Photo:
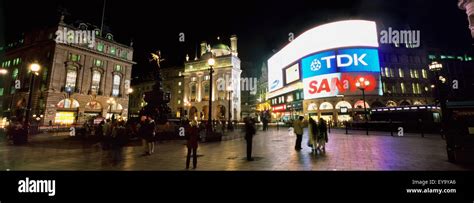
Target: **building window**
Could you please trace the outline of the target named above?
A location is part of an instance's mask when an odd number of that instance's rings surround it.
[[[115,68],[116,73],[117,72],[121,72],[122,70],[122,66],[120,65],[116,65]]]
[[[404,77],[404,73],[402,69],[400,68],[398,69],[399,75],[399,77],[402,78]]]
[[[204,76],[204,80],[206,80],[206,81],[210,79],[210,77],[211,76],[208,75]]]
[[[77,72],[76,69],[69,68],[68,70],[67,68],[66,82],[65,86],[68,87],[72,87],[70,88],[74,89],[76,85]]]
[[[390,68],[390,77],[394,77],[394,72],[393,69],[395,68]]]
[[[192,77],[191,80],[193,82],[195,82],[197,80],[196,77]]]
[[[383,92],[386,93],[387,93],[387,89],[386,84],[385,82],[382,82]]]
[[[95,59],[94,61],[94,65],[98,67],[102,67],[103,65],[103,61],[98,59]]]
[[[181,90],[178,90],[179,95],[181,92]]]
[[[207,101],[209,100],[210,85],[207,81],[204,85],[203,83],[204,94],[203,92],[204,96],[203,94],[203,99]]]
[[[419,78],[418,70],[415,69],[414,72],[414,76],[415,78]]]
[[[95,70],[94,69],[92,78],[91,91],[92,91],[96,93],[99,92],[100,87],[101,73],[99,71]]]
[[[420,84],[418,83],[416,83],[416,87],[418,95],[419,94],[421,94]]]
[[[413,69],[410,69],[410,78],[414,78],[414,74]]]
[[[43,72],[42,77],[43,82],[46,82],[48,74],[48,68],[44,67],[46,68],[43,68]]]
[[[80,55],[76,54],[74,54],[70,53],[69,56],[69,60],[75,62],[81,61],[80,60]]]
[[[405,86],[403,82],[401,84],[400,82],[401,92],[403,94],[405,94]]]
[[[3,96],[4,92],[4,88],[0,88],[0,96]]]
[[[390,75],[389,68],[387,67],[385,67],[385,75],[386,77],[390,77]]]
[[[413,94],[417,94],[417,91],[415,83],[412,83],[412,90]]]
[[[115,47],[111,47],[110,52],[110,54],[115,55],[116,53],[116,48]]]
[[[101,52],[105,51],[104,50],[104,44],[99,42],[97,45],[97,50]]]
[[[181,100],[178,100],[178,104],[181,104]]]
[[[385,77],[385,73],[384,68],[381,68],[381,76],[384,77]]]
[[[426,79],[428,78],[426,69],[422,69],[422,76],[425,80]]]
[[[113,80],[112,95],[113,96],[119,96],[120,88],[121,77],[118,75],[114,75]]]
[[[17,69],[19,68],[15,68],[12,72],[12,77],[13,79],[17,79],[19,70]]]

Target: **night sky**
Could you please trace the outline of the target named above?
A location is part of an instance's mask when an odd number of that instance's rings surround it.
[[[324,23],[351,18],[373,20],[395,28],[408,25],[411,29],[421,30],[422,46],[452,50],[470,48],[471,40],[465,11],[458,9],[456,0],[409,0],[389,1],[385,0],[331,1],[302,1],[298,0],[284,1],[190,1],[181,0],[165,1],[134,0],[127,1],[108,0],[105,15],[105,23],[113,33],[116,41],[127,44],[133,39],[135,52],[134,59],[138,64],[134,68],[134,76],[139,75],[149,70],[148,53],[160,49],[166,60],[163,66],[175,66],[183,64],[186,52],[193,58],[196,48],[202,40],[216,43],[218,35],[224,43],[229,44],[230,34],[238,34],[239,57],[246,64],[241,67],[247,71],[255,71],[276,51],[282,48],[288,41],[288,33],[292,32],[297,36],[308,29]],[[66,18],[67,24],[80,19],[100,26],[103,1],[95,0],[71,1],[73,0],[37,1],[5,0],[0,2],[0,23],[4,23],[2,33],[8,37],[23,31],[59,22],[59,8],[66,8],[69,14]],[[185,33],[185,43],[180,43],[178,39],[181,32]]]

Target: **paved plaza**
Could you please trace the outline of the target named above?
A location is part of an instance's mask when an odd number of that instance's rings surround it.
[[[331,171],[350,170],[374,171],[383,170],[432,170],[436,171],[453,170],[473,170],[474,166],[462,166],[448,162],[445,147],[445,141],[438,135],[427,135],[423,138],[418,134],[407,134],[402,137],[391,137],[389,133],[383,132],[371,132],[369,137],[363,131],[352,131],[347,136],[344,130],[333,129],[330,135],[326,153],[314,155],[306,145],[307,137],[306,132],[303,141],[303,151],[294,151],[295,136],[290,134],[286,128],[274,129],[264,132],[259,130],[254,140],[254,147],[253,154],[256,160],[248,162],[245,158],[245,140],[240,137],[235,139],[211,143],[201,143],[198,150],[198,166],[196,170],[226,170],[230,171],[241,170],[276,170],[280,171],[319,170]],[[27,145],[17,146],[7,143],[2,136],[0,143],[0,170],[104,170],[130,170],[134,171],[149,170],[184,170],[187,149],[183,140],[171,141],[158,142],[155,154],[148,156],[142,156],[143,148],[137,144],[125,147],[120,151],[109,150],[105,151],[97,144],[69,139],[67,135],[55,134],[41,134],[33,137]],[[244,134],[240,130],[234,134]]]

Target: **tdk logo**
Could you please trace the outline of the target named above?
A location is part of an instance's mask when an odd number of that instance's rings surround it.
[[[337,67],[348,67],[353,65],[355,66],[359,66],[359,64],[366,66],[368,65],[366,61],[364,61],[364,59],[367,55],[366,53],[360,54],[362,55],[356,54],[350,55],[348,54],[334,55],[323,57],[321,57],[321,60],[326,64],[326,68],[332,68],[331,64],[332,60],[336,60]],[[311,64],[311,67],[310,65],[312,71],[316,71],[320,69],[321,68],[321,64],[320,60],[316,59],[314,59]]]
[[[342,72],[380,72],[380,66],[377,48],[347,48],[343,49],[330,50],[317,53],[306,57],[301,60],[302,72],[303,79],[319,75],[321,75]]]
[[[320,69],[321,67],[321,63],[318,59],[314,59],[311,63],[310,67],[312,71],[316,71]],[[329,63],[329,65],[328,68],[330,65]]]

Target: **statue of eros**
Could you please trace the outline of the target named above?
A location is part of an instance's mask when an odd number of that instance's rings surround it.
[[[152,59],[151,57],[150,62],[152,61],[156,61],[158,68],[159,69],[161,68],[160,63],[166,59],[164,59],[162,58],[160,50],[156,51],[155,53],[151,53]]]

